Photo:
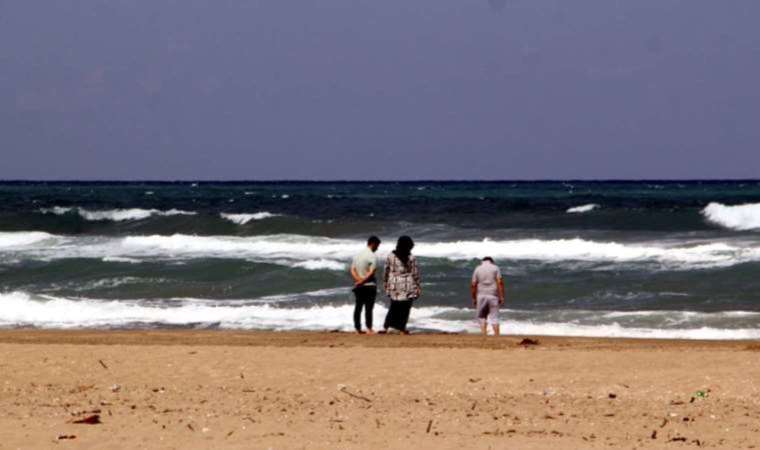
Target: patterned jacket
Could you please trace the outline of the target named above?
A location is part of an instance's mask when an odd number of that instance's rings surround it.
[[[407,266],[392,252],[391,252],[386,259],[384,271],[384,288],[387,296],[396,301],[403,301],[416,299],[421,295],[421,278],[419,268],[415,257],[411,254]]]

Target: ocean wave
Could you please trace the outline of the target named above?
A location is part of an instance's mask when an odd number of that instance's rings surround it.
[[[58,237],[44,233],[16,238],[8,236],[6,245],[15,245],[13,256],[47,260],[66,258],[124,258],[143,260],[188,260],[198,258],[223,258],[240,259],[312,269],[342,270],[355,253],[365,245],[364,241],[295,235],[270,235],[247,237],[228,236],[164,235],[115,237]],[[490,256],[502,260],[521,260],[557,263],[655,264],[659,267],[672,270],[728,266],[760,260],[760,246],[727,240],[677,244],[669,242],[624,243],[591,241],[577,238],[553,240],[530,239],[495,241],[487,239],[479,241],[419,242],[415,247],[415,253],[418,257],[457,260],[469,260]],[[59,239],[62,245],[17,247],[26,243],[34,243],[41,239]],[[377,256],[382,260],[390,249],[382,246]]]
[[[252,221],[257,221],[275,217],[279,215],[264,211],[250,214],[235,214],[221,213],[220,216],[224,219],[228,220],[239,225],[244,225]]]
[[[295,330],[350,329],[349,324],[353,309],[352,305],[332,306],[319,306],[304,308],[277,308],[268,303],[235,305],[229,303],[221,305],[212,300],[190,299],[176,299],[159,306],[145,305],[136,300],[126,301],[66,298],[49,296],[34,296],[21,292],[0,294],[0,326],[31,326],[49,328],[129,327],[148,324],[170,326],[214,326],[222,328],[283,330]],[[384,308],[376,308],[377,314],[384,314]]]
[[[124,257],[114,256],[106,256],[102,258],[103,263],[104,262],[126,263],[133,264],[140,264],[142,261],[138,259]]]
[[[182,257],[231,257],[279,259],[302,261],[306,260],[323,259],[339,260],[348,258],[362,248],[361,242],[357,241],[294,235],[280,235],[249,237],[215,236],[196,236],[178,234],[170,236],[132,236],[121,239],[120,248],[128,254],[143,255],[166,255]]]
[[[590,212],[600,207],[600,205],[596,204],[585,204],[587,205],[583,205],[569,208],[566,212],[568,213],[575,214],[580,214]]]
[[[159,216],[196,215],[196,212],[185,211],[176,209],[164,210],[135,208],[125,209],[99,210],[93,211],[82,208],[64,207],[56,207],[50,208],[44,208],[39,211],[45,214],[63,215],[75,212],[84,219],[90,221],[115,221],[113,222],[144,220],[152,216]]]
[[[741,257],[760,257],[760,249],[748,249],[723,243],[711,243],[700,245],[671,247],[653,244],[629,244],[597,242],[580,239],[552,240],[533,239],[506,241],[486,241],[464,241],[431,243],[421,242],[416,245],[415,253],[421,257],[461,260],[473,259],[488,255],[495,258],[552,261],[570,260],[620,262],[643,261],[656,261],[665,263],[716,264],[730,263]],[[242,257],[297,260],[297,261],[327,259],[335,261],[348,260],[364,245],[362,241],[293,235],[279,235],[252,237],[233,237],[174,235],[170,236],[137,236],[124,238],[121,243],[122,249],[129,253],[150,255],[156,253],[176,256],[195,257],[199,256]],[[377,253],[382,259],[388,250],[382,250]]]
[[[299,330],[336,330],[351,331],[353,305],[349,304],[286,308],[276,306],[284,299],[272,296],[250,301],[222,301],[198,299],[179,299],[165,300],[163,304],[143,303],[139,300],[105,300],[31,295],[23,292],[0,293],[0,327],[32,326],[46,328],[98,328],[160,326],[213,327],[233,329],[272,330],[284,331]],[[502,329],[506,334],[529,335],[683,339],[710,339],[731,340],[760,338],[760,330],[756,327],[732,327],[723,321],[732,314],[743,317],[751,313],[740,311],[730,311],[722,313],[666,312],[662,314],[683,314],[693,320],[677,327],[659,326],[625,326],[616,322],[598,323],[581,323],[539,320],[541,312],[511,311],[503,311]],[[436,306],[423,306],[413,308],[410,324],[410,329],[444,332],[477,333],[478,327],[471,309]],[[314,296],[344,296],[348,292],[344,289],[315,291]],[[384,305],[378,304],[374,310],[377,318],[383,317],[387,311]],[[601,317],[605,315],[611,316],[614,312],[587,312]],[[651,312],[638,312],[644,314],[645,320],[650,320]]]
[[[36,244],[56,238],[55,236],[44,232],[0,232],[0,249],[9,249],[27,246]]]
[[[534,260],[550,262],[573,261],[619,263],[644,262],[655,262],[673,268],[724,266],[752,260],[760,259],[760,248],[749,248],[731,245],[723,242],[710,242],[697,245],[671,245],[663,243],[638,243],[626,244],[614,242],[596,242],[577,238],[573,239],[545,240],[533,239],[506,241],[479,241],[421,244],[415,248],[417,254],[421,256],[455,259],[467,259],[486,256],[503,259]]]
[[[303,268],[309,270],[333,270],[338,271],[346,269],[346,264],[342,263],[338,261],[326,259],[316,259],[314,260],[308,260],[292,264],[292,267]]]
[[[760,203],[730,206],[719,203],[711,203],[703,209],[702,213],[708,221],[726,228],[739,231],[743,231],[760,229]]]

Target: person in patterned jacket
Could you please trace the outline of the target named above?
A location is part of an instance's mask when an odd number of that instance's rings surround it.
[[[387,332],[389,328],[394,328],[405,334],[409,334],[407,330],[407,324],[413,303],[419,298],[422,292],[420,271],[416,258],[410,253],[414,246],[413,240],[408,236],[401,236],[398,240],[395,250],[389,254],[385,262],[384,275],[384,289],[390,300],[389,310],[385,319],[383,332]]]

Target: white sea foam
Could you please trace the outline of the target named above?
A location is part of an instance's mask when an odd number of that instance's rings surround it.
[[[629,262],[656,262],[676,267],[678,266],[709,266],[728,265],[743,261],[760,259],[760,247],[747,248],[719,242],[684,246],[673,246],[660,243],[647,243],[625,244],[613,242],[601,242],[578,239],[545,240],[533,239],[508,241],[476,241],[441,243],[422,243],[415,247],[416,253],[421,256],[455,259],[467,259],[487,255],[497,258],[547,261],[551,262],[567,261],[610,262],[616,263]]]
[[[351,318],[353,305],[300,308],[276,308],[269,304],[246,304],[242,306],[218,305],[212,300],[182,299],[166,302],[169,306],[146,306],[137,301],[123,301],[63,298],[46,296],[33,297],[25,293],[15,292],[0,295],[0,326],[34,326],[48,328],[115,327],[149,323],[162,325],[215,326],[226,328],[287,330],[349,329],[346,318]],[[377,308],[377,314],[385,313],[381,308]]]
[[[309,270],[324,270],[324,269],[337,271],[346,269],[346,265],[338,261],[331,260],[327,259],[318,259],[314,260],[308,260],[300,262],[295,263],[292,265],[293,267],[302,268]]]
[[[707,340],[744,340],[760,338],[760,330],[755,328],[734,329],[707,327],[670,329],[654,328],[624,327],[618,324],[604,325],[583,325],[560,323],[507,322],[505,326],[506,334],[560,336],[585,337],[608,337],[654,339],[684,339]]]
[[[145,255],[161,254],[178,257],[238,257],[249,258],[282,259],[299,261],[319,259],[328,259],[337,260],[349,258],[361,247],[361,242],[355,241],[293,235],[281,235],[252,237],[210,236],[193,236],[177,234],[170,236],[135,236],[123,238],[119,247],[128,254]]]
[[[232,300],[232,304],[272,304],[293,302],[305,299],[311,299],[331,297],[338,299],[343,299],[351,295],[351,289],[347,287],[339,287],[299,293],[275,295],[266,296],[251,300]],[[215,303],[219,303],[219,300],[214,300]],[[221,302],[229,302],[226,299]]]
[[[250,214],[235,214],[221,213],[220,216],[224,219],[228,220],[239,225],[244,225],[252,221],[257,221],[275,217],[279,215],[264,211]]]
[[[54,207],[39,210],[43,213],[50,214],[63,215],[75,211],[84,219],[90,221],[116,221],[114,222],[126,221],[143,220],[152,216],[166,216],[189,215],[194,215],[197,213],[175,209],[163,211],[162,210],[137,208],[123,209],[101,210],[94,211],[81,208]]]
[[[254,300],[226,300],[182,299],[165,300],[163,305],[145,304],[138,300],[106,300],[66,298],[47,296],[35,296],[20,292],[0,293],[0,326],[32,326],[49,328],[127,327],[147,324],[182,326],[214,326],[233,329],[308,330],[338,330],[350,331],[353,306],[349,304],[287,308],[275,306],[293,296],[272,296]],[[514,320],[510,318],[515,312],[505,311],[502,329],[506,334],[529,335],[608,337],[736,340],[760,338],[760,328],[731,328],[716,326],[698,326],[699,322],[713,316],[730,317],[732,313],[740,317],[753,314],[741,311],[717,313],[682,312],[693,321],[677,328],[628,327],[617,323],[585,324],[531,320],[526,319]],[[479,331],[471,310],[447,307],[422,307],[414,307],[410,323],[412,329],[435,331],[473,333]],[[299,295],[319,297],[344,296],[348,291],[341,289],[316,291]],[[375,307],[375,317],[382,318],[387,311],[382,304]]]
[[[587,205],[583,205],[570,208],[566,211],[567,213],[576,214],[580,214],[590,212],[600,207],[600,205],[596,204],[585,204]]]
[[[0,249],[12,249],[37,244],[55,238],[53,235],[43,232],[0,232]]]
[[[364,241],[295,235],[276,235],[245,237],[227,236],[163,235],[116,237],[97,236],[65,238],[44,234],[7,238],[8,242],[35,242],[41,239],[59,239],[59,245],[31,246],[15,250],[14,256],[48,260],[64,258],[112,258],[116,257],[146,260],[187,260],[197,258],[232,258],[314,269],[343,270],[346,264],[363,245]],[[503,260],[527,260],[551,263],[604,263],[608,264],[637,263],[655,264],[659,267],[675,270],[710,267],[724,267],[752,261],[760,261],[760,244],[727,240],[677,244],[670,242],[619,243],[573,239],[551,240],[530,239],[495,241],[486,239],[481,241],[421,242],[416,245],[415,254],[421,257],[455,260],[470,260],[488,255]],[[377,256],[383,258],[390,249],[382,247]]]
[[[711,203],[701,211],[706,219],[711,222],[726,228],[742,231],[760,229],[760,203],[730,206],[719,203]]]
[[[138,264],[142,262],[141,260],[137,259],[124,257],[114,256],[107,256],[102,258],[103,263],[104,262],[110,262],[123,263]]]
[[[43,208],[39,210],[44,214],[47,214],[64,215],[70,212],[76,208],[69,207],[65,207],[55,206],[51,208]]]

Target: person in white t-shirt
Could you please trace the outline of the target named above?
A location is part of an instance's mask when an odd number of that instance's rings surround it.
[[[365,320],[367,329],[366,333],[373,334],[373,310],[377,292],[377,283],[376,279],[377,265],[377,258],[375,254],[380,245],[380,239],[375,236],[371,236],[368,240],[366,248],[353,259],[350,272],[354,282],[353,292],[356,298],[354,313],[354,325],[357,333],[364,334],[361,327],[361,314],[363,308],[365,312]]]

